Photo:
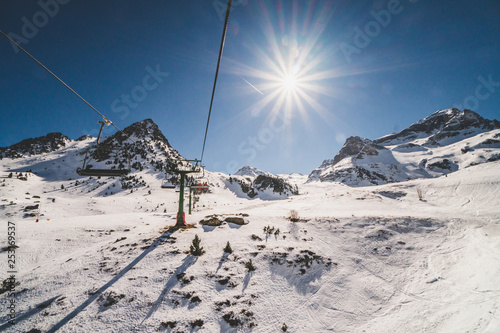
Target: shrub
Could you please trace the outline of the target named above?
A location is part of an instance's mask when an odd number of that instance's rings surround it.
[[[255,266],[253,264],[252,259],[249,259],[249,261],[245,263],[245,266],[249,272],[254,271],[256,270]]]
[[[229,254],[233,252],[233,251],[230,245],[229,241],[228,241],[224,249],[222,250],[226,253],[230,253]]]
[[[8,178],[12,178],[13,177],[13,173],[11,171],[8,176]]]
[[[264,230],[264,233],[269,235],[273,233],[275,230],[274,225],[273,227],[269,226],[265,226],[267,227],[264,227],[263,232]]]
[[[283,323],[282,328],[281,328],[283,332],[286,332],[288,328],[286,324],[287,323]]]
[[[166,322],[163,322],[159,325],[163,328],[171,328],[171,329],[175,328],[176,324],[177,324],[176,321],[170,321]]]
[[[196,320],[190,323],[190,326],[193,328],[198,327],[196,326],[201,327],[202,327],[204,323],[204,321],[200,319]]]
[[[200,246],[201,241],[197,234],[196,234],[194,238],[190,247],[190,254],[194,256],[200,256],[206,252],[202,249],[204,248]]]

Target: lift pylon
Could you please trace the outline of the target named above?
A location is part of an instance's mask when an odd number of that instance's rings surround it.
[[[197,165],[201,162],[195,159],[196,160],[186,160],[170,161],[167,164],[167,172],[171,173],[175,173],[180,175],[179,206],[176,221],[176,227],[186,227],[184,208],[184,190],[186,175],[190,173],[198,173],[201,171],[201,167]]]

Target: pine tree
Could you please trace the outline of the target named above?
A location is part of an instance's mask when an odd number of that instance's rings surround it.
[[[65,185],[61,184],[61,190],[64,190],[64,186]]]
[[[8,176],[8,178],[12,178],[13,177],[13,173],[11,172]]]
[[[197,234],[196,234],[194,238],[190,247],[190,254],[194,256],[200,256],[206,252],[202,249],[204,248],[200,246],[201,241]]]
[[[228,241],[224,249],[222,250],[226,253],[227,253],[231,254],[233,251],[230,245],[229,241]]]
[[[245,266],[249,272],[254,271],[256,270],[255,266],[253,264],[252,259],[249,259],[249,261],[245,263]]]

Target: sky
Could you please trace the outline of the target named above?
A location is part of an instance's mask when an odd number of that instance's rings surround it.
[[[500,119],[500,3],[495,0],[466,1],[380,0],[281,1],[233,0],[229,23],[213,106],[203,163],[208,170],[233,173],[242,166],[249,165],[274,173],[309,173],[326,159],[334,157],[350,135],[373,139],[401,130],[438,110],[454,107],[472,109],[487,119]],[[0,28],[64,81],[121,129],[149,117],[157,124],[172,146],[188,159],[200,158],[227,4],[224,0],[161,1],[98,0],[49,0],[31,1],[3,0],[0,4]],[[0,35],[0,147],[52,132],[60,132],[73,139],[88,134],[96,136],[100,116],[6,39]],[[114,134],[113,127],[107,127],[104,135]]]

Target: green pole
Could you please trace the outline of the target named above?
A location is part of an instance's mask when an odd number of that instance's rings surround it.
[[[181,177],[180,182],[180,188],[179,207],[176,226],[179,227],[184,227],[185,225],[183,217],[184,213],[183,209],[184,201],[184,190],[185,174],[187,173],[181,172],[180,173]]]
[[[192,198],[192,192],[190,188],[189,199],[189,215],[191,215]]]

